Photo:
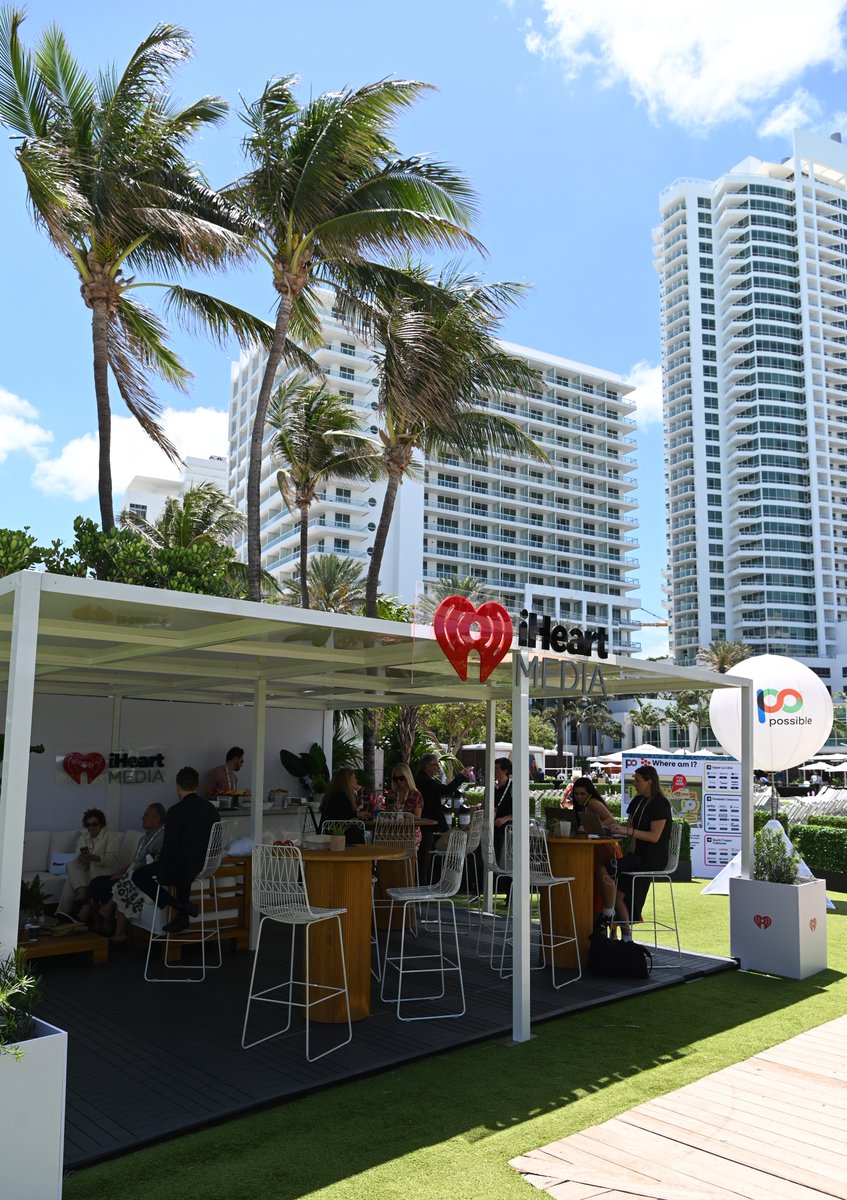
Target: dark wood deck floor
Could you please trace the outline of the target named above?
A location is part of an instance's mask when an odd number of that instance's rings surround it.
[[[84,1166],[208,1124],[472,1042],[511,1035],[511,981],[502,981],[475,952],[475,934],[462,952],[468,1012],[460,1019],[406,1023],[397,1021],[394,1008],[380,1002],[375,983],[371,1018],[354,1024],[351,1044],[315,1063],[306,1063],[302,1018],[295,1016],[290,1033],[253,1049],[241,1050],[240,1039],[252,955],[225,951],[222,969],[211,972],[203,984],[148,984],[143,981],[143,953],[116,948],[107,965],[93,967],[77,956],[38,963],[45,980],[45,1000],[38,1014],[69,1032],[65,1160],[67,1168]],[[685,953],[677,966],[677,954],[659,951],[654,957],[656,965],[650,980],[623,981],[588,978],[554,992],[547,971],[532,972],[532,1020],[541,1021],[735,967],[733,961]],[[312,1025],[316,1053],[340,1037],[341,1027]],[[275,954],[282,956],[287,931],[277,928]]]

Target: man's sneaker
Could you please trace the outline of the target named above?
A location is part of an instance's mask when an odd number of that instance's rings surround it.
[[[612,918],[600,912],[595,919],[594,926],[594,931],[603,935],[608,936],[612,923]]]

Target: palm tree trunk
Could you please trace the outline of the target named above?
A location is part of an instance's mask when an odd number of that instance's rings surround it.
[[[393,514],[400,481],[400,476],[393,474],[389,474],[381,513],[373,544],[373,551],[367,577],[366,587],[365,616],[376,618],[379,580],[388,532]],[[373,718],[372,713],[366,713],[363,723],[363,771],[375,780],[375,742]]]
[[[299,547],[300,557],[300,578],[301,608],[309,609],[309,593],[307,576],[308,558],[308,507],[300,506],[300,543]]]
[[[366,589],[365,616],[375,617],[377,612],[378,586],[388,533],[394,511],[401,476],[389,472],[383,504],[377,529],[375,534],[372,554],[367,577]]]
[[[291,297],[282,294],[274,327],[274,334],[257,400],[251,439],[246,497],[247,503],[248,565],[248,598],[256,603],[261,601],[260,491],[264,434],[266,418],[277,369],[281,361],[290,322],[293,301]]]
[[[111,415],[108,382],[108,347],[109,315],[105,304],[95,304],[92,311],[93,368],[97,411],[99,451],[98,468],[98,490],[102,530],[107,533],[115,527],[110,457],[111,443]]]

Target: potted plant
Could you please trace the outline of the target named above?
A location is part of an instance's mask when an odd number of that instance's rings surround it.
[[[329,835],[330,839],[329,844],[329,850],[333,852],[343,852],[346,847],[345,825],[325,821],[322,826],[322,832]]]
[[[730,936],[731,952],[743,968],[801,980],[827,968],[826,904],[825,881],[799,875],[800,859],[781,827],[774,821],[755,834],[753,879],[730,878]]]
[[[0,1126],[0,1159],[6,1191],[17,1200],[46,1200],[61,1197],[62,1189],[67,1033],[36,1018],[33,1011],[41,995],[41,981],[27,970],[25,949],[18,948],[0,964],[0,1111],[4,1112]]]
[[[39,876],[37,874],[31,881],[22,880],[20,903],[21,924],[24,928],[28,925],[36,923],[43,915],[47,897]]]

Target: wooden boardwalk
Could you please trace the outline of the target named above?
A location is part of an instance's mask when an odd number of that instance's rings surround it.
[[[847,1017],[842,1017],[601,1124],[518,1158],[510,1163],[533,1185],[559,1200],[758,1200],[817,1200],[847,1197]]]
[[[65,1167],[80,1167],[209,1124],[478,1041],[511,1035],[511,980],[502,981],[476,953],[475,933],[462,949],[468,1012],[461,1019],[405,1023],[397,1021],[394,1008],[380,1002],[374,982],[371,1017],[354,1024],[351,1044],[311,1065],[305,1061],[303,1019],[295,1018],[290,1033],[248,1051],[241,1048],[240,1039],[252,957],[248,952],[224,952],[223,969],[212,971],[203,984],[154,984],[143,982],[143,952],[115,949],[106,965],[93,967],[76,956],[38,963],[45,980],[45,998],[38,1015],[69,1032]],[[651,979],[622,981],[588,977],[554,992],[547,971],[532,972],[532,1020],[537,1022],[735,968],[733,960],[659,951]],[[276,929],[267,932],[261,960],[271,974],[287,960],[287,931]],[[312,1026],[316,1052],[340,1038],[339,1026]],[[431,935],[421,932],[420,950]]]

